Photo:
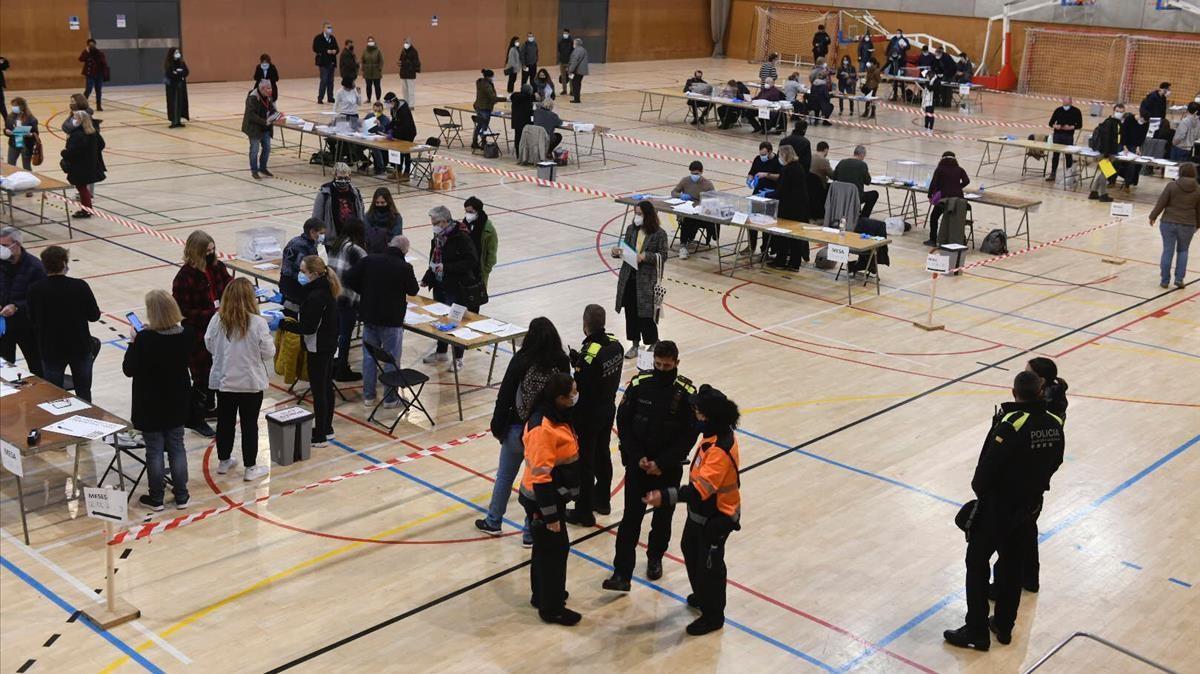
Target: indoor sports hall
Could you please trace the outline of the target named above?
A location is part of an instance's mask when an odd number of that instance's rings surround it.
[[[1200,662],[1200,277],[1186,255],[1200,220],[1200,4],[1195,0],[673,0],[436,0],[418,3],[192,0],[6,0],[0,7],[0,69],[6,142],[0,198],[0,672],[718,671],[723,672],[1189,672]]]

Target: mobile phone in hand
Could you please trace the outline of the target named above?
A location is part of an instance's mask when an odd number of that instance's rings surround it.
[[[126,319],[136,332],[140,332],[144,330],[145,326],[136,313],[131,311],[126,314]]]

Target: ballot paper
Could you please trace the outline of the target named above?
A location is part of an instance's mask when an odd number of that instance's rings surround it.
[[[449,314],[451,310],[450,307],[442,303],[434,303],[422,307],[426,313],[436,316],[445,316]]]
[[[621,258],[625,264],[636,270],[638,269],[638,252],[632,247],[626,241],[622,240],[619,245],[621,253]]]
[[[664,200],[666,204],[673,205],[677,205],[685,203],[684,199],[674,198],[671,198]]]
[[[255,269],[266,271],[271,270],[278,269],[279,265],[272,263],[264,263],[262,264],[254,265]]]
[[[77,398],[72,397],[62,398],[63,399],[54,400],[39,404],[38,407],[49,413],[60,416],[72,412],[90,408],[91,405]]]
[[[489,319],[478,320],[467,325],[470,329],[489,334],[495,334],[507,327],[509,325],[498,320],[489,318]]]
[[[480,337],[481,333],[475,331],[465,327],[461,327],[450,332],[449,334],[464,340],[472,340]]]
[[[31,373],[27,370],[17,366],[6,364],[0,367],[0,379],[12,382],[30,377]]]
[[[503,330],[493,333],[497,336],[502,337],[510,337],[525,332],[527,329],[523,327],[514,325],[508,325]]]
[[[786,234],[790,233],[790,230],[780,227],[769,227],[766,231],[778,234]]]
[[[419,325],[433,321],[434,317],[424,314],[410,312],[406,312],[404,319],[404,323],[407,325]]]
[[[674,212],[686,214],[696,214],[698,210],[695,204],[688,202],[675,206],[673,209]]]
[[[96,440],[115,433],[126,427],[122,425],[92,418],[75,415],[42,428],[44,430],[60,434]]]
[[[4,397],[11,394],[19,392],[18,388],[0,382],[0,397]]]

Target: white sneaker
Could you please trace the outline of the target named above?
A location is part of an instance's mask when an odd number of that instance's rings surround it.
[[[218,474],[225,474],[237,465],[237,459],[231,457],[230,459],[220,460],[218,464],[217,471]]]
[[[681,260],[687,260],[689,256],[689,252],[687,246],[681,246],[679,250],[678,258]]]
[[[364,398],[362,401],[362,405],[366,408],[373,408],[377,403],[376,399],[368,399]]]
[[[331,430],[326,436],[327,441],[328,440],[334,440],[336,437],[336,432]]]
[[[454,366],[457,371],[462,372],[464,365],[463,358],[456,358],[454,362]]]
[[[449,358],[448,354],[435,352],[426,356],[422,359],[422,363],[427,364],[434,364],[440,362],[447,362]]]
[[[635,341],[625,353],[625,359],[635,359],[638,355],[638,345]]]
[[[396,409],[404,407],[405,403],[402,399],[397,399],[393,401],[386,401],[382,404],[383,409]]]
[[[254,466],[246,467],[244,471],[244,481],[253,481],[268,476],[269,470],[267,466],[256,465]]]

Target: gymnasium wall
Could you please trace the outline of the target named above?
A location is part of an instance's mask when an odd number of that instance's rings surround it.
[[[527,32],[533,32],[538,42],[540,65],[551,71],[553,77],[558,77],[553,67],[556,61],[556,52],[559,33],[558,18],[558,0],[508,0],[506,10],[506,27],[501,43],[498,48],[503,56],[505,52],[505,40],[514,35],[525,41]]]
[[[709,0],[609,0],[608,61],[634,61],[705,57],[712,53]]]
[[[84,47],[88,35],[87,0],[1,0],[0,5],[0,53],[10,61],[11,67],[6,73],[6,99],[18,94],[21,90],[82,85],[81,66],[77,59]],[[68,16],[78,16],[81,24],[80,30],[74,31],[68,29]]]
[[[988,19],[979,17],[870,9],[871,13],[888,30],[902,29],[907,33],[926,33],[945,40],[965,50],[977,64],[983,49]],[[726,53],[731,58],[746,60],[752,57],[751,41],[754,34],[757,7],[796,8],[816,9],[836,12],[836,9],[814,3],[807,5],[790,2],[774,2],[759,0],[734,0],[726,35]],[[1059,23],[1040,21],[1014,21],[1012,23],[1012,54],[1014,70],[1019,73],[1025,42],[1025,28],[1045,28],[1061,30],[1072,28]],[[1195,39],[1196,32],[1188,32],[1102,28],[1086,28],[1094,32],[1119,32],[1128,34]],[[993,29],[988,62],[993,73],[999,66],[1000,27],[998,21]],[[1064,59],[1087,59],[1085,54],[1064,54]],[[893,0],[893,2],[873,2],[872,5],[897,4],[905,0]],[[971,5],[964,0],[952,0],[965,5]],[[1173,16],[1178,16],[1181,12],[1169,12]],[[1135,4],[1135,0],[1119,0]]]

